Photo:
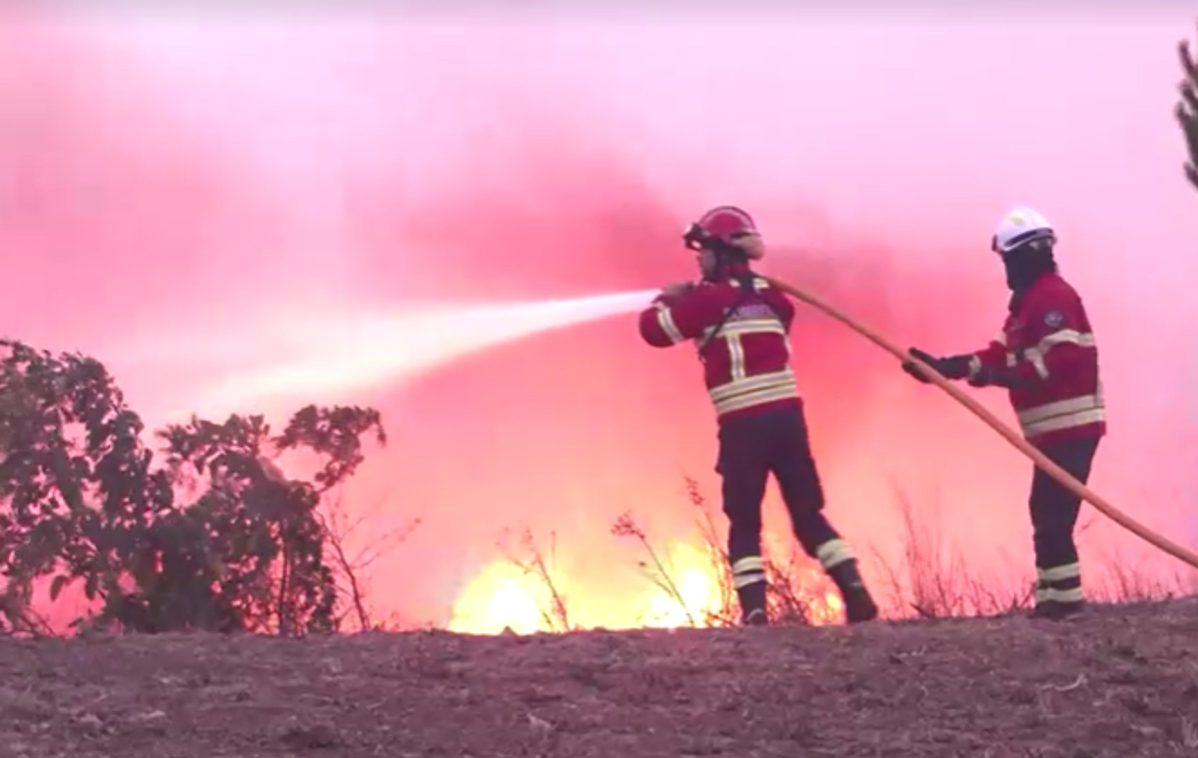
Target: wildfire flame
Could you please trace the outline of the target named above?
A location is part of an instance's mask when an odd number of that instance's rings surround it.
[[[506,560],[491,563],[466,585],[454,604],[449,631],[473,634],[497,634],[508,630],[517,634],[565,631],[554,592],[561,598],[570,628],[598,628],[617,629],[710,626],[727,617],[726,605],[728,598],[726,569],[706,550],[680,541],[671,545],[666,559],[671,587],[647,581],[644,589],[615,603],[603,601],[587,603],[586,597],[570,596],[571,577],[555,571],[549,581]],[[841,601],[835,592],[807,591],[803,599],[809,611],[809,623],[816,625],[835,623],[840,617]],[[817,586],[819,575],[808,567],[810,582],[805,575],[790,578],[790,591],[803,591],[804,586]]]
[[[448,627],[450,631],[479,634],[498,634],[507,629],[519,634],[553,630],[552,618],[545,605],[549,591],[538,578],[507,562],[498,562],[492,564],[467,585],[455,604],[453,617]]]

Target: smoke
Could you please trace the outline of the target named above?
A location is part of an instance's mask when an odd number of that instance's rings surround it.
[[[1180,144],[1171,130],[1174,39],[1189,21],[1147,15],[1079,20],[1040,14],[1032,27],[961,14],[880,20],[768,10],[679,15],[611,10],[599,13],[295,13],[148,15],[148,10],[4,19],[0,49],[0,161],[11,180],[0,208],[0,248],[8,287],[0,305],[2,330],[49,347],[86,349],[108,360],[134,403],[157,422],[180,408],[285,412],[296,403],[342,396],[381,407],[394,442],[370,461],[348,495],[357,508],[380,506],[378,528],[419,515],[426,526],[369,577],[377,604],[416,619],[444,621],[461,588],[491,560],[504,527],[552,531],[579,590],[615,603],[636,579],[632,559],[607,533],[615,514],[633,508],[658,535],[683,535],[690,517],[679,487],[686,471],[714,495],[714,423],[692,352],[644,347],[623,307],[526,319],[528,304],[650,290],[694,274],[678,232],[709,204],[733,202],[751,209],[771,246],[764,270],[813,290],[892,337],[938,352],[977,348],[999,328],[1005,300],[1000,271],[984,248],[993,224],[1009,204],[1031,203],[1060,227],[1064,273],[1082,289],[1102,346],[1113,433],[1098,455],[1095,488],[1162,530],[1183,533],[1193,424],[1171,409],[1189,400],[1186,370],[1194,320],[1186,291],[1198,221],[1178,170]],[[802,310],[793,343],[835,521],[856,542],[896,551],[895,486],[929,509],[940,502],[945,533],[984,566],[1028,565],[1027,463],[962,410],[898,372],[892,360],[820,316]],[[1004,397],[990,393],[986,404],[1009,419]]]

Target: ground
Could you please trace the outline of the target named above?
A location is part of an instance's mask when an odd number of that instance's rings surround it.
[[[1058,623],[1022,619],[877,622],[859,627],[603,632],[525,637],[469,637],[442,632],[384,633],[301,640],[203,635],[31,641],[0,639],[0,756],[17,758],[121,756],[155,758],[381,756],[386,758],[539,756],[569,758],[880,756],[1111,756],[1198,755],[1198,598],[1157,604],[1095,608],[1082,620]]]

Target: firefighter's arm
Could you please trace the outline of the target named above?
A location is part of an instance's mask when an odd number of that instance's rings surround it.
[[[639,319],[640,333],[645,342],[654,347],[666,348],[698,337],[708,325],[707,317],[706,299],[700,290],[692,288],[682,291],[664,291],[653,301],[652,305],[641,313]]]
[[[968,383],[975,387],[989,387],[993,386],[1011,389],[1023,386],[1027,383],[1022,377],[1017,367],[1012,368],[1008,363],[1008,351],[1004,343],[996,340],[990,343],[987,347],[968,356],[967,373]]]
[[[981,351],[940,358],[917,347],[910,347],[907,351],[910,357],[918,359],[935,369],[938,374],[949,380],[970,380],[982,373],[988,365],[1002,365],[1002,357],[1005,352],[1003,345],[998,342],[991,342],[990,346]],[[928,383],[927,376],[908,360],[902,364],[902,369],[924,384]],[[996,347],[998,356],[996,359]]]
[[[967,379],[971,385],[980,387],[994,385],[1007,386],[1005,379],[1007,350],[1003,342],[994,339],[982,350],[946,357],[937,357],[916,348],[910,348],[908,352],[912,356],[926,363],[947,379],[954,380]],[[903,369],[922,382],[927,383],[927,379],[912,363],[908,362],[903,364]]]
[[[994,339],[984,348],[968,355],[968,368],[969,376],[974,376],[983,371],[999,370],[1005,368],[1007,351],[1004,343]]]

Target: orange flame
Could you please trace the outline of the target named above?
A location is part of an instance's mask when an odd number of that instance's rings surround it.
[[[453,617],[448,626],[449,631],[478,634],[498,634],[507,629],[519,634],[553,630],[552,617],[547,616],[548,588],[534,576],[507,562],[498,562],[490,565],[466,586],[454,606]]]
[[[569,595],[570,577],[555,571],[550,579],[565,604],[570,628],[605,628],[609,629],[702,627],[715,625],[728,615],[725,605],[728,599],[726,570],[707,550],[685,543],[672,543],[667,555],[668,582],[646,582],[646,587],[623,597],[618,603],[598,601],[588,603],[586,597]],[[502,559],[489,565],[467,584],[456,600],[448,630],[461,633],[497,634],[507,630],[519,634],[566,631],[555,611],[554,594],[546,580]],[[811,625],[836,624],[841,614],[841,600],[835,592],[813,592],[806,588],[818,586],[823,581],[818,572],[808,567],[784,578],[792,592],[803,591]]]

